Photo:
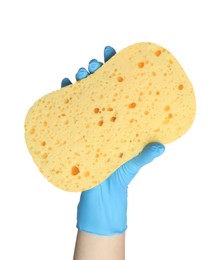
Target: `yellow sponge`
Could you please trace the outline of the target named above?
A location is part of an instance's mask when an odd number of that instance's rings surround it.
[[[162,47],[153,43],[137,43],[122,50],[114,56],[93,74],[74,84],[51,93],[41,98],[30,108],[25,121],[25,137],[28,148],[34,161],[43,175],[54,185],[66,191],[81,191],[89,189],[99,184],[124,163],[138,154],[147,143],[158,142],[165,144],[173,141],[180,137],[189,129],[193,122],[196,109],[195,97],[191,83],[180,65],[171,53]]]

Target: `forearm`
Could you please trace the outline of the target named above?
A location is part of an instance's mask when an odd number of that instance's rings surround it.
[[[125,258],[125,233],[121,234],[122,235],[106,236],[99,236],[87,233],[82,231],[78,231],[75,249],[74,256],[73,260],[110,260],[108,259],[115,260],[124,260]]]

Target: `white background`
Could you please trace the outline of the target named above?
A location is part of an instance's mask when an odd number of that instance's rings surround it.
[[[131,184],[129,190],[128,229],[126,236],[126,259],[165,260],[214,260],[214,209],[213,122],[214,102],[213,98],[214,78],[214,50],[213,29],[214,19],[212,1],[205,0],[201,1],[156,1],[152,0],[112,1],[38,0],[32,1],[28,0],[3,0],[0,4],[0,110],[0,147],[1,151],[0,190],[0,259],[4,260],[23,259],[21,260],[35,259],[68,260],[72,258],[76,234],[76,210],[80,193],[67,193],[56,188],[46,181],[33,163],[25,145],[24,136],[24,120],[28,109],[38,98],[59,88],[62,77],[68,77],[75,83],[74,76],[79,67],[86,66],[91,57],[103,60],[103,47],[110,44],[118,51],[136,42],[149,41],[159,44],[171,51],[182,65],[194,86],[197,100],[197,114],[193,126],[182,138],[166,146],[166,152],[154,162],[144,167]]]

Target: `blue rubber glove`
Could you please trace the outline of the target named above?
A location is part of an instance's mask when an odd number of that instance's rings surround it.
[[[149,163],[164,152],[165,148],[161,143],[151,143],[146,146],[140,154],[120,167],[109,177],[99,185],[89,190],[82,192],[78,206],[77,219],[77,228],[82,231],[97,235],[110,236],[124,233],[127,228],[127,195],[128,185],[140,169],[140,168]],[[94,59],[89,62],[88,71],[84,68],[79,69],[76,75],[76,79],[80,80],[93,73],[102,66],[102,63]],[[108,46],[104,50],[104,61],[107,62],[116,52],[112,47]],[[61,84],[61,87],[65,87],[68,85],[72,84],[68,78],[64,78]]]
[[[151,162],[155,158],[161,155],[165,149],[163,145],[159,143],[151,143],[145,147],[141,153],[136,157],[127,162],[116,170],[113,174],[99,185],[89,190],[82,192],[78,207],[77,220],[77,228],[82,231],[97,235],[110,236],[124,233],[127,228],[127,193],[128,185],[135,176],[142,166]]]

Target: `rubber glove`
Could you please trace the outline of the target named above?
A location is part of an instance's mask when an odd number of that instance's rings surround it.
[[[127,228],[127,195],[128,185],[142,167],[150,162],[164,152],[165,148],[161,143],[150,143],[134,158],[124,164],[120,167],[99,185],[89,190],[82,192],[78,206],[77,215],[77,228],[82,231],[97,235],[106,236],[110,236],[124,233]],[[76,79],[80,80],[93,73],[102,66],[102,63],[94,59],[89,62],[88,71],[84,68],[79,69],[76,75]],[[104,48],[104,61],[107,62],[116,52],[110,45]],[[61,84],[62,87],[72,84],[68,78],[64,78]]]
[[[120,167],[108,178],[99,185],[89,190],[82,192],[78,206],[77,219],[77,228],[82,231],[97,235],[110,236],[124,233],[127,228],[127,193],[128,185],[135,176],[142,166],[151,162],[155,158],[161,155],[165,149],[163,145],[159,143],[152,143],[147,145],[139,155],[124,164]]]

